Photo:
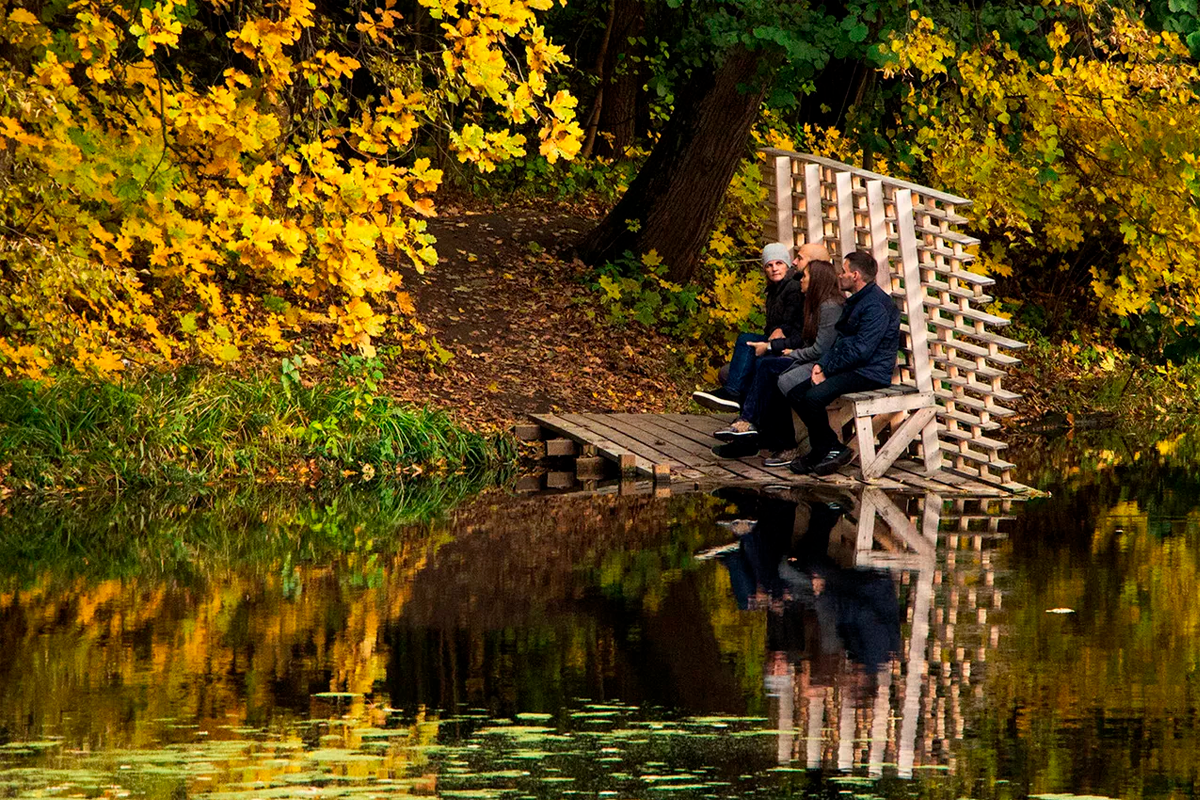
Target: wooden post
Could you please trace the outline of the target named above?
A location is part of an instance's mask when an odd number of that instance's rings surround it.
[[[910,347],[913,358],[913,371],[918,391],[931,391],[933,387],[932,380],[932,364],[930,358],[928,342],[928,326],[924,309],[925,289],[921,279],[911,193],[908,189],[898,188],[894,191],[894,201],[897,217],[897,228],[909,330]],[[941,447],[937,432],[937,419],[933,416],[921,431],[924,465],[927,472],[937,471],[941,466]]]
[[[804,190],[807,228],[806,243],[813,243],[824,244],[824,215],[821,194],[821,167],[815,164],[804,164]]]
[[[890,249],[887,231],[884,194],[882,181],[872,180],[866,182],[871,252],[880,268],[876,278],[877,284],[887,292],[892,292],[892,273],[889,258]]]
[[[794,220],[795,206],[792,173],[792,160],[790,156],[776,156],[774,166],[774,198],[776,226],[776,241],[784,243],[791,247],[795,247]]]
[[[838,232],[840,251],[839,256],[843,259],[857,248],[854,221],[853,174],[847,171],[837,171],[835,180]]]

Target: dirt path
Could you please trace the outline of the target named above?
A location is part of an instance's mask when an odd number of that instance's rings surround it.
[[[439,263],[421,276],[405,268],[405,285],[414,294],[418,318],[453,357],[445,367],[405,370],[388,387],[396,396],[419,403],[427,402],[452,411],[464,421],[481,426],[508,425],[532,412],[670,410],[686,406],[687,388],[676,385],[666,337],[609,325],[583,282],[587,268],[555,256],[594,224],[594,220],[559,211],[512,208],[499,213],[467,211],[450,207],[429,224],[438,241]]]

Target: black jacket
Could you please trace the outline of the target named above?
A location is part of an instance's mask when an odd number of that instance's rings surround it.
[[[852,371],[865,378],[885,385],[890,383],[896,363],[899,340],[900,313],[890,295],[873,282],[848,298],[836,326],[838,337],[832,346],[818,361],[826,376]]]
[[[801,336],[803,331],[804,316],[804,295],[800,288],[800,284],[791,271],[782,281],[768,284],[766,291],[765,315],[766,319],[764,334],[768,336],[777,328],[781,329],[787,339]],[[784,344],[785,339],[778,339],[771,342],[773,352],[777,354],[785,348],[795,348],[795,344]]]

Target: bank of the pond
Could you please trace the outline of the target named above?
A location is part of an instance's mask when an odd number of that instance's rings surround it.
[[[127,375],[120,383],[68,377],[51,382],[0,382],[0,493],[53,493],[95,488],[123,489],[236,481],[310,485],[316,483],[491,471],[515,462],[515,450],[510,438],[469,431],[441,409],[402,404],[377,391],[373,376],[339,371],[313,383],[265,373],[236,374],[186,367],[176,372]]]

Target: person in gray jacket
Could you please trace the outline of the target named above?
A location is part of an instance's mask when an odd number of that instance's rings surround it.
[[[765,356],[759,360],[754,381],[746,395],[739,418],[728,428],[715,432],[716,438],[743,446],[719,447],[715,451],[719,456],[739,457],[756,453],[757,424],[764,393],[780,391],[784,394],[810,378],[813,365],[832,345],[837,335],[836,324],[841,314],[845,298],[838,286],[836,270],[828,260],[814,260],[806,263],[801,272],[800,282],[805,298],[803,333],[798,348],[783,351],[783,355],[777,357]]]

